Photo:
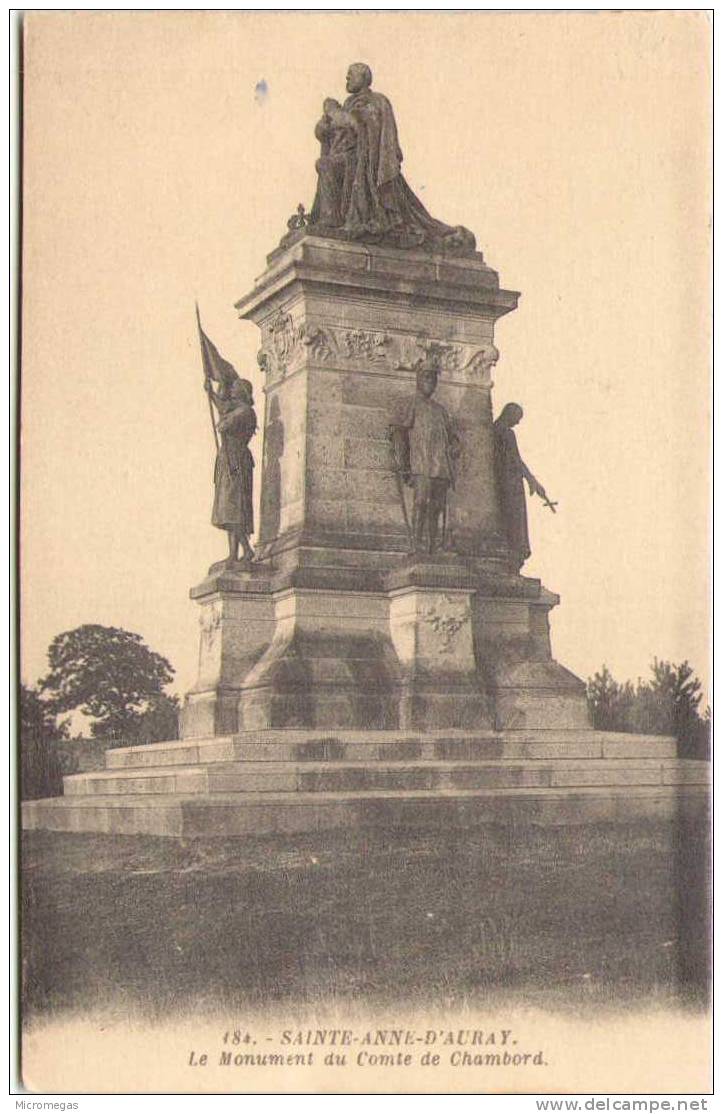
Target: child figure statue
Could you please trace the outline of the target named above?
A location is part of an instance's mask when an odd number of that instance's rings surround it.
[[[349,204],[353,174],[356,143],[356,122],[350,114],[344,111],[338,101],[333,98],[326,98],[323,103],[323,115],[316,125],[315,134],[321,145],[321,155],[316,164],[318,183],[316,195],[309,218],[309,224],[318,226],[317,231],[327,228],[337,228],[343,225]]]

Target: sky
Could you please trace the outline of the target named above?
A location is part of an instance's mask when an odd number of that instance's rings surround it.
[[[517,437],[527,463],[559,505],[554,517],[536,499],[529,504],[533,555],[524,570],[563,597],[551,617],[554,656],[584,679],[605,663],[620,680],[646,675],[653,657],[689,662],[709,684],[710,211],[709,28],[706,12],[629,12],[455,13],[34,12],[26,16],[25,60],[21,467],[21,676],[32,685],[45,670],[47,645],[55,635],[87,621],[134,630],[174,664],[179,694],[195,683],[199,618],[187,592],[226,551],[225,535],[211,526],[213,449],[194,312],[197,298],[206,331],[243,377],[253,380],[261,419],[263,398],[256,360],[258,329],[237,319],[233,303],[250,290],[298,203],[313,202],[318,145],[313,133],[324,96],[343,98],[347,64],[365,60],[394,106],[407,179],[435,217],[471,228],[504,287],[521,292],[519,308],[497,323],[493,405],[518,400],[526,412]]]

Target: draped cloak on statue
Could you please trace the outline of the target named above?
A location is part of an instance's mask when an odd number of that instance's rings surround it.
[[[356,142],[349,146],[347,173],[339,175],[338,169],[333,171],[323,156],[317,165],[320,184],[309,224],[325,224],[320,212],[328,213],[335,207],[326,200],[331,192],[335,193],[339,214],[339,229],[352,239],[383,240],[401,248],[437,244],[451,249],[474,250],[475,245],[472,233],[460,227],[449,226],[431,216],[410,188],[401,173],[402,157],[392,105],[384,95],[367,88],[346,98],[343,109],[354,118]],[[339,182],[344,179],[343,194]]]
[[[494,443],[494,466],[497,491],[504,528],[510,550],[522,564],[531,555],[530,547],[524,486],[524,479],[532,476],[522,460],[514,431],[499,419],[493,423]]]
[[[348,97],[343,107],[357,121],[357,138],[355,168],[344,228],[352,237],[377,236],[390,237],[401,246],[415,246],[458,234],[454,228],[432,218],[401,175],[402,152],[399,145],[396,124],[391,102],[382,94],[367,89]]]
[[[223,413],[223,424],[214,472],[215,495],[212,516],[212,524],[220,529],[240,531],[248,535],[254,532],[252,491],[254,460],[247,445],[256,430],[256,416],[253,407],[244,403],[237,402]]]

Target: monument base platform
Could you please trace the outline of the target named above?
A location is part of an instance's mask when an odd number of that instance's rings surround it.
[[[548,614],[560,599],[534,578],[485,570],[484,563],[450,553],[427,558],[400,558],[387,571],[315,565],[280,573],[260,564],[247,571],[216,567],[190,594],[200,607],[199,679],[184,700],[179,733],[184,740],[279,729],[404,731],[582,729],[590,725],[585,684],[552,658]]]
[[[702,807],[709,778],[708,763],[677,759],[675,739],[582,730],[410,733],[395,731],[321,733],[289,730],[250,732],[222,737],[164,743],[106,751],[106,770],[65,777],[63,797],[23,803],[23,828],[60,831],[159,835],[185,837],[279,834],[373,827],[428,829],[466,828],[489,823],[559,825],[653,817],[674,821],[682,809]]]

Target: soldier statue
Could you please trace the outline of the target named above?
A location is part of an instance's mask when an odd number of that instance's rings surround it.
[[[438,370],[433,367],[422,367],[417,370],[415,395],[400,401],[391,420],[391,434],[397,477],[405,484],[412,487],[414,492],[410,550],[416,552],[426,548],[430,554],[438,548],[441,522],[442,546],[445,542],[447,501],[449,489],[454,487],[456,461],[461,451],[460,442],[452,427],[451,421],[444,407],[431,398],[438,384]],[[400,495],[406,519],[403,491],[400,483]]]

